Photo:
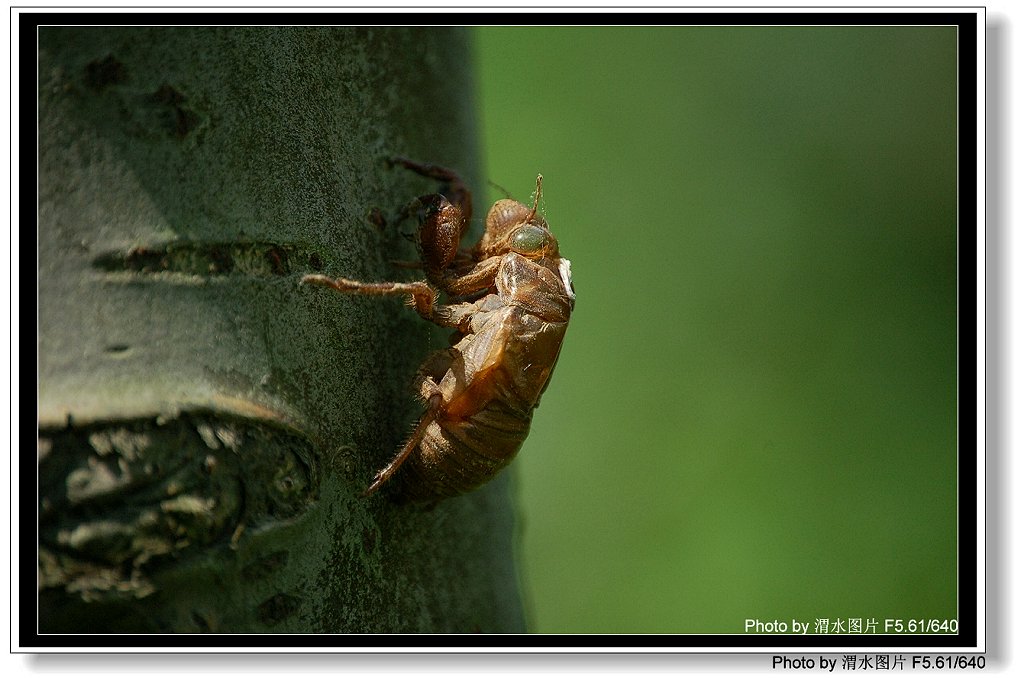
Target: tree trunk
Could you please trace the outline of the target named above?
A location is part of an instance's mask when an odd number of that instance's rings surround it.
[[[389,460],[419,414],[409,383],[419,362],[446,339],[397,300],[352,297],[298,284],[302,275],[316,271],[366,280],[409,279],[415,275],[390,263],[417,256],[395,226],[381,227],[366,217],[374,207],[388,214],[437,186],[418,176],[386,167],[386,156],[401,155],[456,168],[478,187],[467,35],[459,30],[368,28],[212,28],[40,28],[39,426],[40,630],[74,632],[522,632],[524,625],[513,558],[514,512],[507,472],[477,492],[425,508],[358,496],[378,469]]]

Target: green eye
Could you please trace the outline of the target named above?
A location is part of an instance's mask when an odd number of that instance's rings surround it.
[[[527,224],[516,230],[512,236],[511,241],[512,248],[519,252],[526,253],[535,252],[544,248],[548,242],[549,236],[547,232],[544,228],[531,224]]]

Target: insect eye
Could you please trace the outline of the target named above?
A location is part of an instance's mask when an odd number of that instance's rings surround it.
[[[526,224],[515,231],[511,238],[511,247],[518,252],[523,253],[535,253],[545,248],[549,240],[549,233],[543,228],[533,224]]]

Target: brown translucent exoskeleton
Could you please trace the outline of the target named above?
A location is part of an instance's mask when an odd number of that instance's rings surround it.
[[[462,494],[484,484],[511,461],[527,436],[534,411],[551,377],[575,301],[569,260],[560,256],[557,241],[538,211],[543,177],[537,176],[537,191],[531,208],[510,198],[496,201],[486,216],[484,234],[471,249],[459,246],[471,215],[471,192],[453,170],[396,157],[391,162],[443,183],[441,194],[422,196],[401,215],[424,209],[416,242],[426,281],[374,283],[307,274],[301,282],[329,287],[343,293],[373,295],[408,295],[416,311],[427,320],[456,330],[449,348],[432,353],[422,362],[413,385],[427,407],[413,432],[390,463],[378,471],[364,494],[373,494],[394,477],[400,499],[426,501]],[[439,290],[446,293],[448,304],[438,304]]]

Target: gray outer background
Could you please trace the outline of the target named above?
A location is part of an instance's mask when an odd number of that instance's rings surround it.
[[[378,229],[365,218],[370,207],[391,211],[437,186],[410,173],[387,169],[383,159],[395,153],[456,168],[478,187],[467,39],[462,31],[402,29],[208,28],[47,28],[40,30],[39,389],[43,630],[354,632],[517,632],[525,630],[513,557],[514,516],[507,471],[482,490],[428,509],[395,506],[382,497],[359,499],[358,494],[399,445],[418,413],[408,385],[419,360],[445,339],[397,301],[347,297],[297,284],[303,274],[317,270],[371,281],[414,277],[388,262],[416,256],[397,228]]]

